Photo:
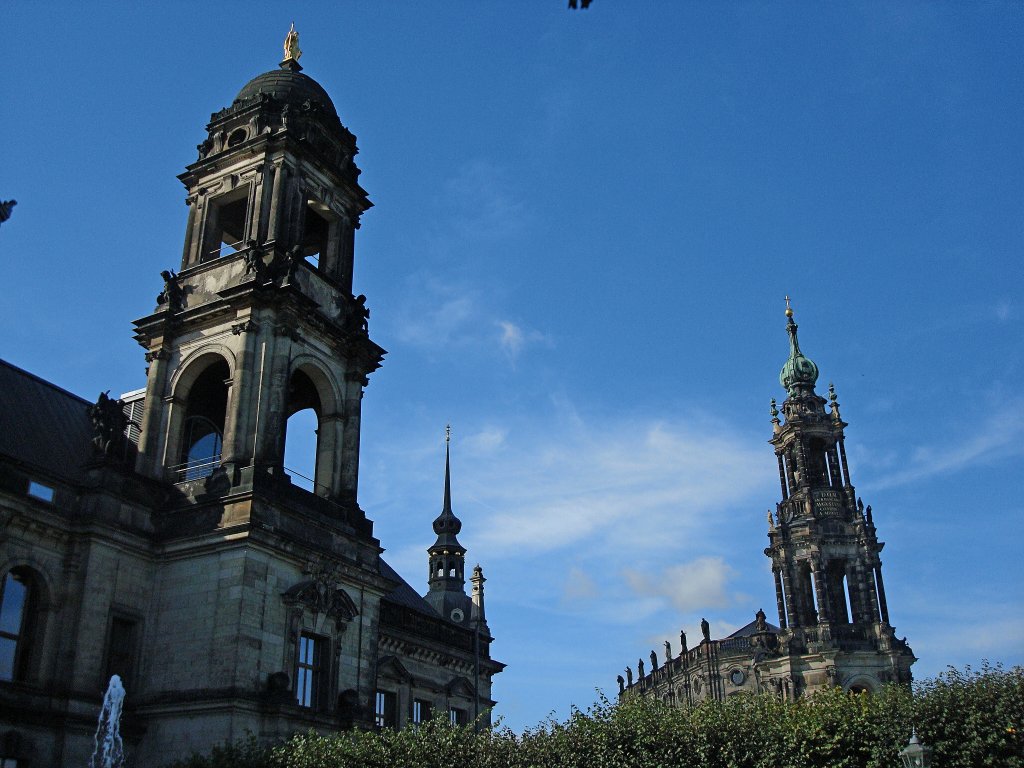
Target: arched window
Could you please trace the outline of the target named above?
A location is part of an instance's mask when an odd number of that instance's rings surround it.
[[[227,405],[228,389],[227,382],[230,372],[226,361],[219,359],[204,370],[196,379],[189,391],[183,428],[177,481],[192,480],[209,476],[220,465]]]
[[[14,681],[24,679],[31,654],[32,623],[36,600],[34,580],[30,571],[24,568],[14,568],[4,576],[0,598],[0,681]]]
[[[289,385],[288,396],[287,420],[283,456],[285,470],[295,484],[312,492],[324,495],[328,488],[317,488],[320,481],[317,471],[320,414],[322,410],[320,397],[313,382],[307,374],[300,370],[293,374]]]

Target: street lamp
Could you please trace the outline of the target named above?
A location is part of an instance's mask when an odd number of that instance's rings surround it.
[[[914,730],[912,735],[907,746],[899,753],[902,763],[905,768],[928,768],[931,758],[932,748],[921,744]]]

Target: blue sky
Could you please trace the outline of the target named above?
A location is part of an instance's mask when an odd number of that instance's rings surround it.
[[[764,514],[778,499],[768,409],[787,350],[783,295],[792,295],[803,348],[840,394],[852,475],[879,528],[891,619],[916,651],[918,677],[982,659],[1024,663],[1022,464],[1024,437],[1022,306],[1024,234],[1024,11],[1019,3],[705,3],[596,0],[588,11],[566,11],[563,0],[509,2],[160,4],[7,3],[0,198],[20,201],[0,233],[0,356],[85,397],[143,386],[143,351],[131,340],[130,321],[151,312],[161,270],[179,264],[186,213],[178,174],[193,160],[209,114],[229,104],[246,80],[277,65],[288,24],[297,23],[305,70],[331,93],[342,120],[359,138],[361,180],[374,202],[357,237],[356,291],[368,295],[372,337],[390,352],[365,393],[360,497],[395,568],[425,590],[426,552],[442,498],[444,424],[452,423],[453,494],[470,560],[484,564],[494,654],[509,665],[494,686],[503,721],[517,730],[613,691],[618,671],[707,616],[717,637],[750,621],[759,606],[775,617]]]

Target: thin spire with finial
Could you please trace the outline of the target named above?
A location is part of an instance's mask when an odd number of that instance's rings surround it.
[[[451,427],[448,423],[445,428],[446,454],[444,497],[442,515],[446,514],[452,514],[450,480],[450,449]]]

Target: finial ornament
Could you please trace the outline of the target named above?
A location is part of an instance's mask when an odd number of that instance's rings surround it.
[[[284,43],[284,61],[293,61],[297,63],[302,54],[299,48],[299,36],[295,28],[294,23],[292,21],[290,29],[286,36]]]
[[[446,443],[450,443],[451,432],[451,428],[450,424],[447,424],[445,428],[445,437]]]
[[[788,318],[793,318],[793,311],[791,307],[790,300],[791,302],[790,298],[787,294],[785,297],[786,304],[786,308],[785,313]]]

